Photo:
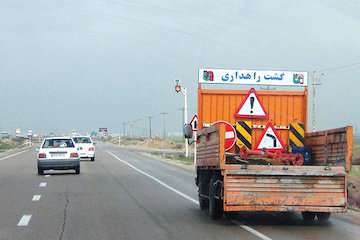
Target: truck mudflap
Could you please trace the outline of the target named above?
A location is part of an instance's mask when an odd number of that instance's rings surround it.
[[[342,212],[346,211],[347,201],[347,182],[345,167],[305,166],[263,166],[255,165],[247,166],[243,165],[241,166],[235,166],[231,169],[223,170],[224,184],[223,200],[224,202],[224,211],[283,211],[336,212]]]

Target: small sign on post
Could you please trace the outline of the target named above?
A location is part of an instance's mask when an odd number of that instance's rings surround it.
[[[197,131],[198,129],[198,118],[196,114],[195,114],[190,122],[190,124],[192,127],[192,129],[193,131]]]
[[[194,133],[194,167],[196,170],[197,160],[197,138],[198,122],[198,118],[196,114],[195,114],[190,122],[190,124]]]

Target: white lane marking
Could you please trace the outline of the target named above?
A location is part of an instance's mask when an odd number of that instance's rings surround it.
[[[110,151],[107,151],[108,155],[109,154],[116,159],[136,171],[143,175],[148,177],[161,185],[177,194],[186,199],[196,204],[197,205],[199,205],[199,202],[191,197],[170,186],[157,178],[139,169],[126,161],[125,161],[121,159]],[[232,222],[239,226],[243,229],[252,234],[263,240],[272,240],[272,239],[252,228],[239,222],[235,221]]]
[[[111,155],[116,159],[128,166],[134,170],[150,178],[161,185],[174,192],[184,198],[198,205],[199,204],[198,201],[183,193],[179,191],[174,188],[163,182],[157,178],[139,169],[127,162],[117,157],[117,156],[110,152],[107,152]]]
[[[41,182],[39,185],[39,187],[46,187],[47,185],[47,183],[45,182]]]
[[[34,195],[32,199],[32,201],[39,201],[41,199],[41,195]]]
[[[256,230],[252,228],[237,221],[233,221],[234,223],[238,225],[243,229],[251,233],[259,238],[263,240],[272,240],[272,239],[268,237]]]
[[[50,177],[50,175],[46,175],[43,177],[47,177],[46,178]]]
[[[6,156],[2,158],[0,158],[0,161],[2,161],[9,158],[14,157],[21,154],[29,151],[31,149],[27,149],[22,151]]]
[[[23,215],[19,222],[18,222],[17,226],[27,226],[29,223],[32,216],[33,215]]]

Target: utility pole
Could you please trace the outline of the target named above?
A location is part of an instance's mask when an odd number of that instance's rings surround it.
[[[316,130],[316,90],[317,86],[321,85],[320,78],[325,74],[323,73],[318,73],[315,71],[313,71],[312,80],[312,132],[315,132]]]
[[[126,135],[126,122],[123,122],[123,137],[127,136]]]
[[[168,114],[167,112],[163,112],[159,114],[162,115],[163,121],[163,139],[165,140],[167,136],[166,131],[166,115]]]
[[[149,124],[149,137],[151,140],[152,136],[152,121],[151,123],[152,119],[152,116],[148,116]]]

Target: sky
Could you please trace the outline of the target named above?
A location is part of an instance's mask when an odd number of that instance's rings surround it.
[[[339,1],[335,0],[322,1],[260,0],[247,1],[241,0],[151,0],[35,0],[0,0],[0,129],[15,133],[15,128],[32,129],[36,132],[67,132],[74,129],[80,132],[92,131],[100,127],[107,127],[114,133],[123,131],[123,122],[138,120],[133,126],[140,133],[146,133],[147,116],[153,116],[153,131],[157,134],[162,134],[162,123],[161,112],[166,112],[166,127],[168,132],[175,133],[181,131],[183,97],[174,93],[174,80],[179,78],[189,93],[189,116],[194,115],[196,107],[197,69],[203,67],[242,69],[313,71],[360,63],[360,2],[356,0]],[[360,134],[360,112],[358,107],[360,84],[360,64],[340,69],[325,71],[317,93],[317,120],[319,129],[332,128],[354,124],[356,133]]]

